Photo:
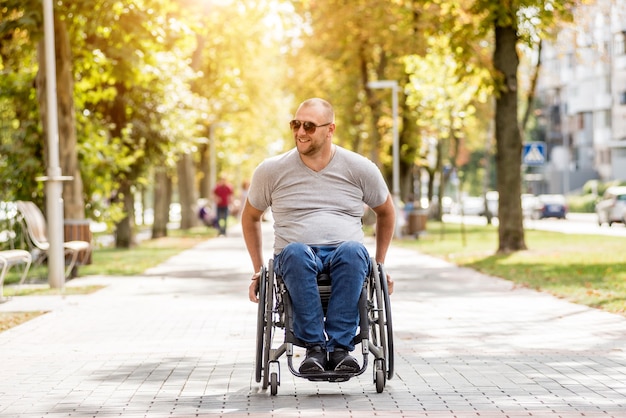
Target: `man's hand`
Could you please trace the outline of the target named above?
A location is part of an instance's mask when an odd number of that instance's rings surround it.
[[[388,272],[386,276],[388,288],[388,293],[390,296],[393,292],[394,286],[394,282]]]
[[[258,272],[253,275],[251,279],[251,283],[249,287],[249,297],[250,301],[257,303],[259,302],[258,295],[259,290],[259,286],[260,272]]]

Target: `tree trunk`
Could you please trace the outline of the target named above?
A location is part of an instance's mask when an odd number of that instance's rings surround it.
[[[421,146],[421,139],[416,121],[415,115],[407,105],[404,94],[401,91],[400,96],[402,122],[399,137],[399,144],[401,152],[399,165],[400,171],[400,185],[401,199],[405,202],[409,200],[415,200],[414,180],[415,162]]]
[[[518,109],[517,80],[517,73],[519,62],[516,48],[518,39],[515,28],[511,26],[495,26],[495,48],[493,58],[495,69],[501,74],[502,87],[496,99],[495,122],[497,185],[499,195],[499,206],[498,210],[499,228],[499,242],[498,253],[507,253],[526,249],[521,206],[521,161],[522,145],[517,116]]]
[[[152,238],[158,238],[167,236],[167,225],[169,218],[169,207],[171,202],[172,186],[171,178],[167,174],[165,167],[156,167],[154,175],[155,178],[154,183],[154,218],[152,230]]]
[[[445,191],[446,176],[445,176],[443,168],[443,141],[440,139],[437,140],[436,150],[437,154],[436,159],[436,163],[435,172],[439,174],[439,189],[437,193],[437,199],[436,212],[433,216],[436,221],[442,221],[443,213],[443,198]]]
[[[64,219],[85,219],[82,178],[78,164],[75,112],[73,94],[74,85],[73,79],[71,49],[69,40],[69,36],[65,22],[55,17],[55,39],[57,102],[59,145],[59,163],[62,175],[71,176],[73,180],[63,182]],[[46,93],[44,40],[41,40],[38,47],[38,57],[40,68],[37,78],[37,88],[42,124],[45,137],[47,138],[47,97]],[[46,166],[49,160],[49,148],[46,143],[45,150]]]
[[[178,172],[178,190],[181,209],[181,221],[180,228],[184,230],[192,227],[198,225],[196,202],[195,183],[195,173],[193,161],[191,154],[186,153],[181,155],[181,157],[177,164]]]
[[[116,226],[116,248],[130,248],[136,244],[134,233],[134,197],[131,191],[131,188],[128,180],[123,180],[120,186],[119,195],[122,200],[126,217],[121,220]]]
[[[203,144],[199,147],[200,159],[200,170],[201,174],[200,179],[199,194],[200,198],[208,199],[208,200],[212,201],[212,192],[210,189],[210,183],[211,179],[210,172],[210,163],[209,148],[208,144]]]

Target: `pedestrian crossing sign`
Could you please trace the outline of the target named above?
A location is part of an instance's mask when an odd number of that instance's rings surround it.
[[[525,165],[532,166],[544,165],[546,158],[546,144],[543,142],[530,142],[523,145],[522,163]]]

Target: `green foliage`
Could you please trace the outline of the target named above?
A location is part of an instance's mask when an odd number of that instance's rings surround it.
[[[424,50],[422,28],[431,23],[422,19],[422,5],[386,1],[362,0],[348,2],[337,0],[325,0],[298,5],[297,11],[305,20],[305,28],[310,28],[302,37],[305,47],[293,52],[291,84],[298,86],[297,90],[292,89],[298,100],[314,96],[321,96],[329,99],[337,109],[337,141],[344,146],[369,156],[387,166],[391,167],[391,103],[389,91],[369,93],[364,90],[368,81],[385,79],[402,81],[405,77],[402,57],[409,54],[417,54]],[[372,116],[378,121],[382,136],[372,128]],[[406,150],[414,148],[416,144],[407,144]],[[417,142],[420,138],[410,138]],[[403,115],[411,120],[410,115]]]
[[[583,191],[586,193],[596,194],[601,197],[609,187],[620,186],[626,186],[626,181],[620,180],[616,180],[605,182],[601,182],[597,180],[589,180],[583,187]]]
[[[470,75],[461,76],[459,67],[466,65],[457,61],[450,51],[449,39],[445,37],[429,38],[429,45],[426,55],[422,56],[415,55],[407,56],[404,60],[410,83],[406,86],[407,96],[407,104],[416,110],[418,115],[417,124],[422,129],[421,136],[441,139],[450,138],[455,132],[462,131],[476,118],[476,105],[484,103],[488,100],[489,89],[485,87],[488,83],[489,74],[479,69],[469,71]],[[467,132],[462,136],[469,136]]]
[[[0,84],[0,185],[2,190],[0,200],[13,200],[18,199],[33,200],[40,196],[43,186],[34,178],[46,174],[41,163],[43,156],[43,143],[39,120],[39,115],[34,84],[37,69],[34,55],[35,47],[30,41],[31,30],[35,30],[41,22],[41,16],[34,11],[21,12],[15,8],[28,5],[32,2],[16,2],[10,1],[0,11]]]
[[[598,201],[598,197],[593,194],[585,194],[580,196],[574,195],[567,196],[568,211],[572,212],[585,213],[593,213],[595,210],[595,205]]]
[[[220,130],[216,143],[219,171],[230,173],[234,184],[248,178],[260,159],[293,146],[287,123],[298,102],[313,95],[329,98],[337,109],[337,142],[372,158],[388,172],[391,165],[391,103],[388,92],[366,90],[365,85],[369,80],[392,79],[408,86],[410,108],[401,102],[402,121],[401,132],[402,167],[408,174],[416,160],[422,139],[436,131],[439,138],[451,129],[463,133],[463,146],[470,150],[481,149],[491,112],[483,94],[491,95],[488,77],[494,22],[519,22],[520,33],[545,34],[552,21],[565,15],[570,2],[527,1],[508,3],[484,0],[402,2],[369,0],[343,1],[339,0],[256,2],[233,0],[227,4],[185,0],[96,0],[88,2],[54,2],[55,14],[67,24],[71,46],[79,159],[88,216],[113,223],[124,216],[120,205],[111,203],[122,184],[131,184],[133,189],[150,188],[150,172],[155,166],[166,167],[172,172],[180,153],[194,153],[206,146],[211,124],[228,121],[229,127]],[[37,0],[6,0],[0,10],[0,177],[3,199],[27,198],[41,202],[44,188],[34,178],[45,173],[44,149],[34,82],[38,69],[36,47],[42,36],[41,2]],[[457,106],[448,108],[464,118],[444,118],[439,108],[436,119],[417,98],[421,94],[433,94],[464,83],[466,88],[447,92],[459,96]],[[434,60],[440,54],[441,79],[429,79],[426,74],[406,73],[409,60]],[[446,38],[450,45],[427,44],[427,38],[436,43]],[[476,159],[463,157],[475,167]],[[416,75],[423,76],[416,85]]]
[[[547,292],[574,302],[622,314],[626,313],[626,242],[619,237],[567,234],[543,231],[527,230],[526,234],[529,250],[506,255],[494,255],[497,244],[497,228],[492,226],[475,226],[465,225],[463,239],[460,225],[444,224],[429,222],[427,226],[428,233],[413,241],[401,241],[401,244],[444,258],[458,265],[472,268],[487,274],[503,278],[527,287]]]
[[[164,14],[154,13],[155,10],[169,11],[171,6],[166,1],[144,1],[125,5],[103,1],[95,6],[95,10],[67,10],[68,15],[73,12],[82,18],[72,19],[72,30],[79,44],[75,49],[77,87],[85,89],[88,93],[77,101],[83,110],[78,120],[83,134],[79,139],[87,178],[99,178],[104,181],[88,183],[87,195],[99,197],[90,201],[95,206],[105,197],[115,194],[120,182],[140,183],[152,164],[167,161],[166,156],[175,147],[185,148],[196,135],[193,128],[195,116],[193,97],[188,86],[192,75],[185,61],[191,34],[174,19],[166,20]]]

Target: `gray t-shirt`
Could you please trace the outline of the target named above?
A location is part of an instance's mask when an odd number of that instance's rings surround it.
[[[251,181],[248,197],[249,203],[261,212],[271,207],[274,220],[275,239],[273,252],[278,253],[289,243],[298,242],[313,246],[328,246],[337,245],[345,241],[363,241],[363,233],[361,219],[364,213],[364,204],[372,208],[382,205],[389,195],[389,191],[380,171],[373,162],[358,154],[337,146],[335,155],[327,166],[319,172],[310,169],[304,164],[295,148],[281,155],[267,159],[257,167]]]

